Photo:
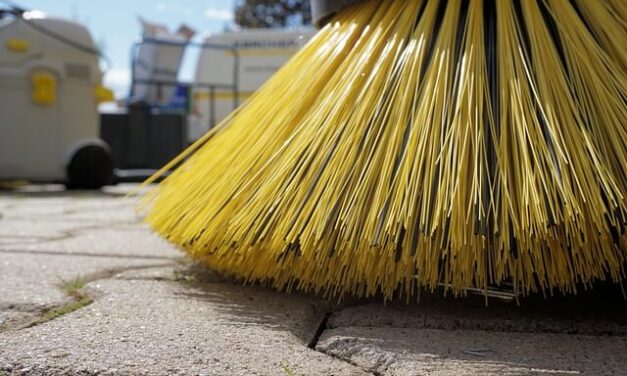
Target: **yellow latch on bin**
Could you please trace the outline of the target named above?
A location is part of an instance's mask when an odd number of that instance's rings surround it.
[[[102,85],[97,85],[94,91],[94,96],[96,100],[97,103],[110,102],[114,101],[115,100],[114,96],[113,91],[107,88]]]
[[[29,42],[23,39],[13,38],[5,41],[5,45],[6,49],[12,52],[21,53],[27,52],[29,49]]]
[[[32,99],[34,103],[45,106],[50,105],[55,103],[57,98],[56,87],[57,80],[54,75],[46,72],[36,72],[31,76],[32,90]]]

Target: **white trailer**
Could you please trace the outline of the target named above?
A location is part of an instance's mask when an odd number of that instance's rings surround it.
[[[18,10],[13,13],[4,12],[4,17],[0,17],[0,180],[15,180],[20,179],[38,182],[62,182],[73,186],[85,188],[96,188],[109,182],[113,176],[113,163],[107,146],[99,137],[99,118],[97,106],[100,101],[112,99],[112,93],[101,86],[101,72],[99,68],[97,52],[89,31],[83,26],[72,21],[46,16],[39,12],[22,12]]]
[[[192,103],[188,120],[188,133],[190,142],[200,137],[242,103],[272,75],[301,47],[315,34],[315,30],[270,30],[258,29],[227,32],[206,37],[197,64],[195,78],[192,84],[191,99]]]
[[[176,32],[169,31],[166,26],[145,20],[139,17],[142,28],[142,40],[152,41],[154,43],[142,43],[132,50],[133,58],[132,72],[133,82],[129,101],[134,102],[143,102],[154,106],[167,105],[172,99],[176,88],[172,86],[161,87],[143,82],[173,82],[177,81],[181,64],[185,50],[190,40],[194,35],[195,31],[183,23]]]

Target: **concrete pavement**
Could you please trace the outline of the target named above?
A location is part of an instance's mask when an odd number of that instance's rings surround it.
[[[147,229],[133,209],[133,201],[122,198],[132,186],[122,185],[99,192],[65,191],[56,186],[31,186],[13,191],[0,191],[0,375],[253,375],[529,375],[627,375],[627,306],[619,290],[611,287],[575,298],[560,298],[548,301],[538,297],[522,300],[520,307],[513,301],[490,300],[488,308],[480,295],[458,300],[425,294],[418,305],[354,300],[338,305],[310,295],[281,293],[259,286],[242,286],[190,262],[182,253]]]

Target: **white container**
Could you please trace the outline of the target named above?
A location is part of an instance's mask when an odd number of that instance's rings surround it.
[[[77,152],[88,145],[101,148],[105,154],[108,148],[99,138],[98,96],[104,89],[100,86],[102,73],[99,68],[97,55],[75,48],[72,43],[95,51],[95,46],[88,30],[83,26],[71,21],[57,18],[49,18],[38,12],[26,12],[23,17],[7,18],[0,20],[0,180],[23,179],[38,182],[68,182],[68,168]]]
[[[141,101],[153,105],[161,105],[170,103],[176,86],[168,85],[157,86],[146,82],[176,82],[187,42],[192,38],[195,33],[192,29],[182,25],[176,33],[169,32],[165,26],[149,22],[140,18],[143,30],[142,38],[150,42],[140,43],[136,54],[132,75],[136,82],[132,89],[131,101]]]
[[[242,30],[244,31],[228,32],[208,36],[204,41],[206,45],[222,46],[225,48],[203,48],[198,60],[191,98],[192,102],[191,113],[189,117],[189,138],[190,142],[200,137],[234,110],[237,103],[241,104],[271,76],[301,47],[315,34],[315,30]],[[210,89],[205,85],[216,85],[224,87],[215,89],[213,94],[214,106],[213,120],[210,113],[211,105],[211,96]],[[239,93],[236,98],[231,87],[235,87]]]

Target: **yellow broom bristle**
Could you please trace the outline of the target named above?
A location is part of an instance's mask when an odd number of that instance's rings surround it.
[[[183,164],[145,198],[150,208],[146,219],[155,230],[210,268],[247,280],[270,283],[279,289],[312,291],[329,297],[382,295],[386,299],[417,296],[419,290],[443,287],[459,295],[469,288],[485,289],[508,281],[519,295],[539,291],[572,293],[599,280],[624,281],[627,256],[627,173],[627,30],[625,2],[618,0],[539,0],[535,1],[455,0],[371,0],[343,9],[248,101],[177,160]]]

